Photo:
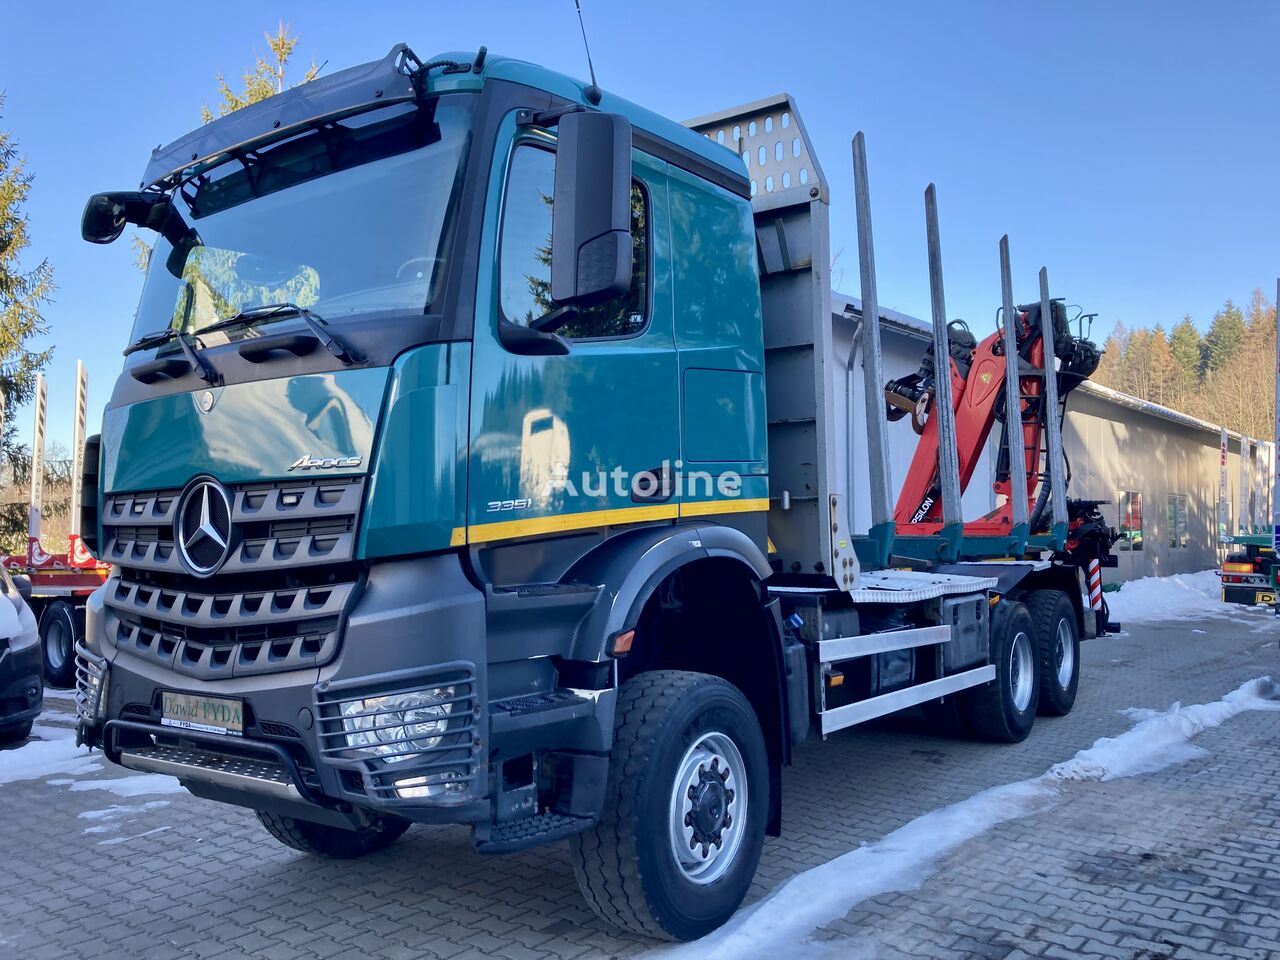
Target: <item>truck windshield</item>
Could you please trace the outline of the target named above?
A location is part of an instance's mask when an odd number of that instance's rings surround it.
[[[322,314],[330,322],[355,313],[426,310],[434,300],[447,263],[449,228],[470,136],[471,94],[454,94],[415,104],[393,105],[346,118],[259,149],[243,151],[184,182],[172,192],[170,219],[149,254],[146,278],[131,339],[168,328],[193,334],[220,320],[261,305],[289,301]]]

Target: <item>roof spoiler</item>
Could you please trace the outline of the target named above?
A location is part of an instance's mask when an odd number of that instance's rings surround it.
[[[169,144],[154,149],[140,186],[169,186],[189,169],[238,149],[265,139],[280,139],[327,119],[356,113],[376,105],[414,100],[419,94],[419,79],[431,65],[425,65],[405,43],[396,44],[383,59],[356,66],[294,87],[201,126]],[[470,71],[471,64],[454,65]]]

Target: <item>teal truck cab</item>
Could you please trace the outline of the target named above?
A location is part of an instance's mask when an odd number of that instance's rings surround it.
[[[568,838],[581,889],[599,915],[638,934],[689,940],[725,922],[747,893],[766,835],[780,831],[780,772],[798,741],[917,704],[981,737],[1020,741],[1039,712],[1067,713],[1076,694],[1079,638],[1092,629],[1075,566],[1024,543],[1019,560],[900,571],[850,534],[850,423],[838,430],[840,390],[857,317],[830,311],[825,183],[788,97],[739,110],[741,152],[724,147],[724,130],[691,129],[568,78],[517,60],[454,53],[426,63],[401,44],[381,60],[305,84],[203,126],[153,154],[138,191],[96,194],[85,207],[84,238],[111,243],[131,223],[156,231],[142,297],[100,433],[86,445],[84,541],[113,571],[90,601],[77,670],[81,738],[127,768],[173,774],[195,795],[251,808],[274,838],[310,854],[349,858],[386,847],[413,822],[470,824],[479,851],[500,854]]]

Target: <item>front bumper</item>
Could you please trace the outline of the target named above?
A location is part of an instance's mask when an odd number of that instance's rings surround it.
[[[37,717],[42,709],[43,690],[42,681],[42,656],[39,642],[15,643],[20,637],[8,640],[0,640],[0,729],[18,727]],[[6,601],[0,596],[0,602]]]
[[[344,616],[342,645],[335,659],[321,667],[207,681],[178,673],[109,636],[113,619],[99,592],[87,606],[87,636],[102,656],[105,696],[101,709],[81,716],[86,741],[101,745],[109,758],[128,767],[175,774],[193,793],[217,800],[323,820],[336,818],[357,823],[366,812],[386,813],[426,823],[477,823],[490,818],[485,675],[484,596],[465,578],[457,555],[448,554],[376,565]],[[350,699],[446,685],[453,685],[459,694],[441,745],[422,754],[390,763],[352,750],[346,743],[341,710]],[[181,730],[161,724],[161,695],[166,690],[242,701],[244,737]],[[396,785],[404,780],[421,786],[406,793]],[[281,778],[294,793],[280,791]]]

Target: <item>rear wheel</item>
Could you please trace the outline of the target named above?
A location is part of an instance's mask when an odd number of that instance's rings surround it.
[[[1025,739],[1034,724],[1039,694],[1039,660],[1032,617],[1023,603],[1004,601],[993,612],[991,631],[991,657],[996,669],[996,679],[987,685],[966,691],[963,695],[964,714],[969,728],[979,738],[998,742],[1015,743]]]
[[[580,888],[592,909],[603,919],[634,933],[662,939],[693,940],[722,925],[738,908],[752,881],[761,852],[769,800],[768,762],[764,740],[753,709],[739,690],[719,677],[680,671],[654,671],[636,676],[621,687],[616,712],[615,738],[604,808],[597,826],[572,839],[572,860]]]
[[[1079,680],[1079,637],[1075,610],[1069,598],[1058,590],[1039,590],[1032,593],[1027,600],[1027,606],[1035,625],[1039,654],[1039,713],[1048,716],[1065,716],[1072,710],[1076,698]]]
[[[410,826],[410,821],[399,818],[385,817],[373,826],[355,830],[350,830],[276,814],[256,809],[256,816],[271,835],[286,846],[307,854],[332,859],[353,859],[385,849],[397,840]]]
[[[83,633],[83,612],[63,601],[55,601],[48,606],[40,620],[39,631],[43,652],[45,684],[58,688],[68,688],[73,685],[75,669],[74,645]]]

